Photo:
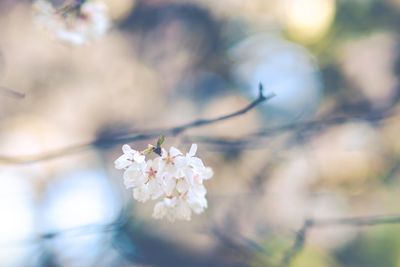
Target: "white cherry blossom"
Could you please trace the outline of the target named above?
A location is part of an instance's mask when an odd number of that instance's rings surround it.
[[[189,151],[185,156],[179,157],[176,161],[177,168],[184,172],[189,170],[187,169],[189,169],[199,174],[200,175],[196,176],[202,180],[205,179],[205,180],[211,178],[213,175],[212,169],[208,167],[206,167],[201,159],[197,157],[195,157],[195,155],[197,151],[197,145],[193,143]]]
[[[129,145],[126,144],[122,146],[123,155],[118,158],[114,163],[115,163],[115,168],[120,169],[124,169],[128,167],[134,162],[139,163],[143,163],[145,159],[144,155],[138,151],[132,149]]]
[[[161,157],[163,164],[163,169],[164,167],[166,173],[170,176],[177,177],[183,176],[183,175],[177,165],[177,162],[179,159],[183,154],[176,148],[175,147],[171,147],[168,151],[162,148]]]
[[[199,214],[203,212],[205,208],[207,208],[208,205],[207,200],[205,197],[205,193],[203,194],[198,194],[198,191],[192,191],[187,194],[187,201],[190,207],[195,213]],[[204,190],[205,192],[205,187]]]
[[[161,201],[156,204],[154,208],[153,215],[154,218],[159,219],[164,218],[162,217],[167,217],[168,220],[172,222],[176,220],[176,219],[185,220],[190,220],[191,218],[191,210],[188,203],[183,199],[179,197],[175,197],[171,198],[165,198]]]
[[[199,214],[203,212],[208,206],[206,197],[207,191],[203,183],[203,181],[211,178],[213,174],[212,169],[205,166],[202,160],[195,156],[197,149],[197,145],[193,144],[188,153],[184,154],[176,148],[172,146],[169,150],[161,149],[161,155],[151,159],[146,159],[142,152],[137,151],[126,145],[123,146],[123,155],[118,158],[115,162],[116,169],[124,169],[124,173],[123,177],[126,188],[133,190],[133,198],[141,202],[160,199],[154,207],[153,213],[153,217],[159,219],[166,217],[169,221],[180,220],[190,220],[192,212]]]
[[[134,162],[126,169],[123,175],[124,183],[126,188],[132,188],[137,187],[145,183],[146,179],[145,172],[146,167],[146,163],[138,163]]]
[[[159,171],[159,160],[155,159],[156,160],[148,160],[145,164],[144,162],[140,163],[135,162],[125,171],[124,176],[124,183],[127,188],[133,188],[133,198],[141,202],[145,202],[149,199],[157,199],[163,195],[162,180],[161,174]]]

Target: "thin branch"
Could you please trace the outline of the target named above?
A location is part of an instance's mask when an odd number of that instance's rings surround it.
[[[400,215],[395,215],[391,216],[380,216],[358,217],[341,218],[331,219],[323,219],[313,220],[311,226],[314,227],[340,226],[371,226],[378,225],[395,224],[399,224],[400,222]]]
[[[0,155],[0,164],[23,164],[44,161],[84,151],[92,147],[104,147],[119,144],[159,138],[160,135],[169,136],[175,136],[189,129],[211,124],[237,116],[241,115],[251,110],[264,101],[268,100],[274,96],[273,94],[266,96],[260,95],[258,98],[243,109],[227,115],[211,119],[201,119],[175,127],[163,129],[154,129],[138,132],[134,134],[105,139],[101,139],[48,152],[34,155],[13,157]],[[300,122],[291,123],[277,127],[267,128],[257,132],[239,138],[231,139],[222,137],[202,136],[183,136],[182,141],[186,143],[201,143],[211,145],[219,150],[225,147],[245,149],[256,149],[262,146],[262,138],[274,136],[293,130],[307,132],[318,131],[326,127],[343,124],[353,120],[364,120],[373,123],[379,122],[393,115],[389,108],[377,113],[369,113],[362,115],[358,114],[354,115],[340,116]]]
[[[263,93],[263,88],[262,84],[259,84],[259,94],[257,99],[251,103],[246,107],[236,112],[226,115],[211,119],[200,119],[180,126],[172,128],[171,131],[175,134],[181,133],[182,132],[190,128],[193,128],[201,126],[215,123],[221,121],[227,120],[234,117],[239,116],[246,113],[254,108],[261,103],[270,99],[276,96],[273,92],[265,97]]]
[[[181,125],[169,128],[148,130],[132,135],[128,135],[120,137],[104,140],[101,139],[90,142],[72,146],[52,151],[45,153],[21,157],[0,156],[0,164],[23,164],[43,161],[79,152],[92,147],[99,147],[143,140],[155,139],[162,135],[165,136],[175,136],[182,133],[187,130],[199,127],[206,125],[210,125],[242,115],[253,109],[263,102],[267,101],[276,95],[272,93],[266,96],[263,94],[263,87],[260,83],[259,88],[259,93],[258,98],[245,107],[235,112],[219,117],[208,119],[200,119]]]
[[[255,148],[260,147],[261,138],[265,138],[282,134],[283,133],[295,130],[304,133],[318,131],[326,127],[344,124],[354,120],[363,120],[372,123],[379,122],[393,115],[393,114],[385,111],[375,114],[354,115],[340,116],[307,121],[291,123],[276,127],[268,128],[255,132],[239,138],[230,139],[222,137],[204,136],[184,136],[183,142],[193,142],[207,144],[217,147],[223,147],[227,146],[231,147],[250,148]]]
[[[283,257],[279,266],[282,267],[289,267],[294,259],[301,251],[305,247],[309,231],[313,228],[344,226],[358,227],[363,226],[375,226],[393,224],[400,224],[400,215],[395,215],[391,216],[379,216],[357,217],[340,218],[324,219],[306,219],[301,228],[297,232],[293,245],[285,252]]]
[[[94,224],[84,225],[66,229],[56,231],[48,232],[22,240],[10,241],[0,242],[0,246],[19,245],[25,245],[34,244],[46,240],[51,240],[62,237],[66,236],[73,237],[87,236],[87,235],[119,231],[124,225],[125,221],[121,221],[117,220],[108,224]]]
[[[303,225],[297,233],[293,244],[288,251],[286,251],[280,264],[279,267],[283,267],[290,266],[291,263],[294,258],[304,247],[306,241],[307,235],[309,229],[312,225],[313,221],[308,219],[303,224]]]
[[[10,88],[4,86],[0,86],[0,94],[5,96],[14,98],[21,99],[25,97],[25,94]]]
[[[0,164],[22,164],[43,161],[68,155],[84,151],[93,147],[105,147],[119,144],[146,140],[155,139],[162,135],[167,136],[175,136],[184,132],[189,129],[209,125],[245,114],[263,102],[268,100],[275,96],[273,93],[264,97],[262,84],[259,86],[260,92],[258,98],[245,107],[235,112],[222,116],[210,119],[200,119],[182,125],[169,128],[147,130],[128,135],[104,139],[100,139],[85,143],[71,146],[44,153],[34,155],[13,157],[0,155]],[[256,149],[262,146],[263,138],[274,136],[293,130],[307,132],[318,131],[330,126],[343,124],[353,120],[365,120],[372,123],[379,122],[393,115],[393,106],[391,105],[378,112],[371,112],[364,114],[357,114],[342,116],[332,116],[325,118],[315,120],[291,123],[276,127],[264,129],[240,138],[234,139],[223,138],[208,136],[184,136],[182,141],[189,143],[194,142],[198,143],[209,144],[219,150],[224,147],[246,149]]]

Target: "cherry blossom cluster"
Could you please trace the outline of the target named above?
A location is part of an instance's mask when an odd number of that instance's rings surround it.
[[[82,45],[103,35],[104,35],[110,26],[110,21],[107,12],[107,7],[102,1],[85,1],[82,3],[74,3],[75,1],[60,8],[55,8],[51,2],[44,0],[38,0],[34,2],[34,8],[37,22],[47,30],[54,35],[55,38],[66,43],[77,45]]]
[[[123,178],[125,186],[133,189],[133,198],[141,202],[145,202],[149,200],[160,200],[154,205],[153,217],[159,219],[165,217],[172,221],[176,219],[186,220],[190,220],[192,212],[198,214],[202,213],[207,206],[207,202],[206,195],[207,191],[202,181],[209,179],[213,176],[213,172],[211,168],[204,165],[201,159],[195,156],[197,149],[197,145],[193,144],[188,153],[184,154],[176,148],[172,146],[169,150],[161,149],[161,154],[152,159],[146,159],[145,153],[134,150],[128,145],[122,146],[123,154],[115,162],[115,168],[124,170]]]

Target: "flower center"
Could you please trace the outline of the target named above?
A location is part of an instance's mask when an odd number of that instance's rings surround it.
[[[174,165],[176,163],[174,161],[175,157],[171,157],[168,153],[168,156],[165,158],[166,164]]]
[[[150,168],[146,173],[148,174],[149,178],[154,178],[156,176],[157,172],[157,170],[154,170],[151,166]]]

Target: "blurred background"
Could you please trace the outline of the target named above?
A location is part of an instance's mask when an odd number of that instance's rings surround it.
[[[396,0],[185,0],[106,0],[114,27],[104,37],[88,45],[73,47],[56,41],[33,22],[31,1],[0,0],[0,106],[0,266],[46,267],[171,266],[279,266],[284,254],[293,244],[296,234],[306,218],[333,218],[393,214],[399,214],[400,172],[400,86],[400,1]],[[211,118],[239,110],[257,97],[259,82],[263,83],[266,93],[274,92],[277,96],[245,115],[213,125],[192,129],[181,135],[167,138],[166,145],[174,145],[186,151],[194,141],[199,145],[199,153],[205,163],[214,169],[214,178],[207,182],[209,209],[189,222],[158,221],[151,217],[153,203],[137,203],[123,186],[122,172],[114,169],[114,161],[121,153],[121,144],[114,139],[150,129],[176,126],[200,118]],[[370,227],[334,226],[310,230],[303,248],[288,266],[366,267],[400,267],[400,225]],[[154,139],[130,143],[135,149],[144,149]],[[8,89],[26,94],[23,99]]]

